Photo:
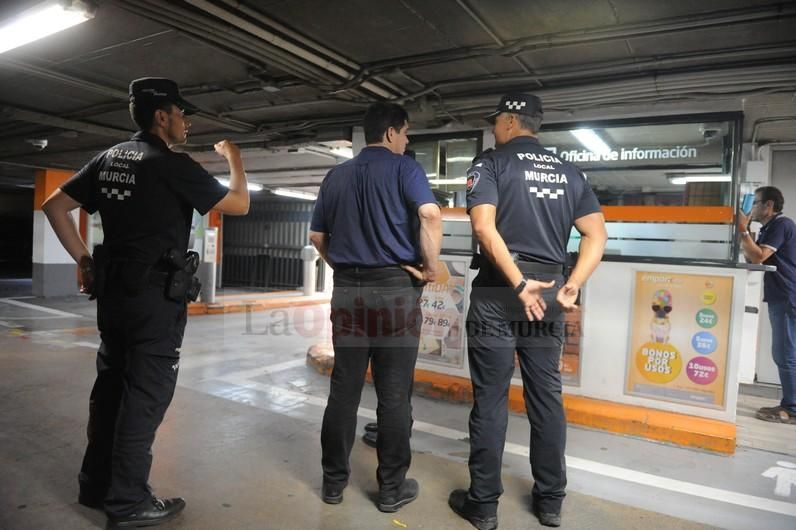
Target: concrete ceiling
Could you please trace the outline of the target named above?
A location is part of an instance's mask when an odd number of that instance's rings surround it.
[[[501,93],[511,90],[532,91],[544,99],[547,123],[608,118],[719,111],[744,111],[744,140],[764,143],[796,141],[796,2],[733,0],[643,0],[427,0],[325,2],[316,0],[211,0],[157,1],[100,0],[93,20],[0,56],[0,186],[27,185],[36,167],[79,168],[95,153],[133,132],[126,108],[128,81],[141,76],[167,76],[179,82],[186,96],[204,110],[196,117],[187,149],[213,172],[225,170],[212,152],[212,143],[226,136],[242,144],[253,180],[270,185],[316,186],[328,168],[340,160],[328,148],[349,139],[369,102],[392,99],[408,106],[414,127],[460,129],[485,126],[479,118],[493,108]],[[0,8],[0,21],[33,2],[5,0]],[[29,141],[46,138],[48,147],[40,151]]]

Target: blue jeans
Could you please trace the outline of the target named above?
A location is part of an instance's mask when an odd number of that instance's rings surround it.
[[[769,304],[769,317],[772,329],[772,353],[773,359],[778,368],[783,395],[781,406],[792,414],[796,414],[796,308],[788,302]]]

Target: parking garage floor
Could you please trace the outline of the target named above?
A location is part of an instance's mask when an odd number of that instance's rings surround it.
[[[415,397],[414,461],[409,475],[421,482],[420,498],[393,515],[376,511],[375,451],[359,441],[352,454],[352,479],[341,505],[325,505],[320,499],[320,425],[329,380],[304,363],[308,347],[327,338],[327,305],[255,312],[190,317],[183,349],[177,394],[156,439],[151,482],[160,496],[185,496],[189,507],[178,519],[162,528],[218,529],[257,528],[292,529],[468,529],[469,524],[452,513],[445,503],[450,490],[467,486],[467,405]],[[99,342],[94,322],[94,304],[81,297],[46,299],[19,297],[0,300],[0,529],[99,528],[106,524],[103,514],[77,505],[77,474],[84,446],[88,398],[94,375],[94,355]],[[766,426],[779,445],[740,446],[734,456],[728,457],[574,427],[568,429],[569,494],[564,504],[562,529],[744,528],[796,529],[796,425]],[[528,510],[531,484],[527,455],[528,425],[524,416],[511,415],[503,474],[505,490],[499,510],[500,529],[542,528]],[[375,393],[366,385],[360,411],[361,425],[375,417]],[[771,402],[757,397],[754,405]]]

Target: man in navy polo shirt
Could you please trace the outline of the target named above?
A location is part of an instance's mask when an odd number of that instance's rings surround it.
[[[417,355],[422,317],[418,303],[423,283],[435,280],[442,236],[440,211],[422,168],[415,160],[403,155],[407,144],[408,116],[403,107],[390,103],[376,103],[369,108],[364,119],[366,146],[358,156],[332,169],[322,183],[311,222],[310,240],[334,271],[334,287],[331,303],[335,359],[328,402],[324,415],[321,436],[323,478],[322,499],[329,504],[340,504],[350,473],[349,457],[355,438],[357,412],[367,369],[370,362],[378,400],[377,478],[379,486],[378,510],[393,513],[417,497],[420,488],[415,480],[405,478],[411,461],[409,398]]]
[[[564,330],[563,311],[574,310],[580,288],[600,262],[607,237],[599,202],[580,170],[541,146],[536,136],[542,121],[542,102],[536,95],[517,93],[505,95],[488,119],[492,122],[496,148],[478,157],[468,171],[467,208],[479,247],[479,273],[473,282],[467,319],[468,353],[474,400],[469,423],[470,445],[470,488],[453,491],[449,498],[449,507],[480,530],[496,529],[498,501],[503,491],[501,480],[502,460],[508,420],[508,395],[516,351],[520,364],[527,415],[531,425],[530,459],[534,480],[532,509],[543,526],[559,526],[566,483],[565,449],[566,431],[559,363],[562,351]],[[568,278],[564,276],[567,260],[567,244],[573,225],[581,235],[578,261]]]
[[[771,186],[757,188],[749,217],[738,212],[738,224],[742,250],[748,262],[776,266],[776,271],[764,273],[764,300],[768,303],[769,315],[772,331],[772,355],[779,372],[783,396],[779,406],[762,408],[756,412],[756,417],[765,421],[796,424],[796,227],[793,220],[783,215],[784,198],[780,190]],[[750,220],[763,224],[755,242],[749,232],[748,227]]]

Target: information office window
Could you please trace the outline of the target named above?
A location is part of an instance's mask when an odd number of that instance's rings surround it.
[[[589,181],[603,206],[695,206],[728,207],[733,205],[734,172],[739,150],[739,132],[740,116],[735,114],[664,118],[665,122],[597,122],[586,124],[551,125],[540,132],[540,143],[563,159],[573,162],[586,173]]]
[[[452,207],[464,207],[466,200],[466,172],[475,156],[481,151],[482,141],[482,131],[473,131],[446,135],[425,135],[411,136],[408,149],[414,152],[415,157],[427,174],[430,185],[437,199],[443,206]]]

